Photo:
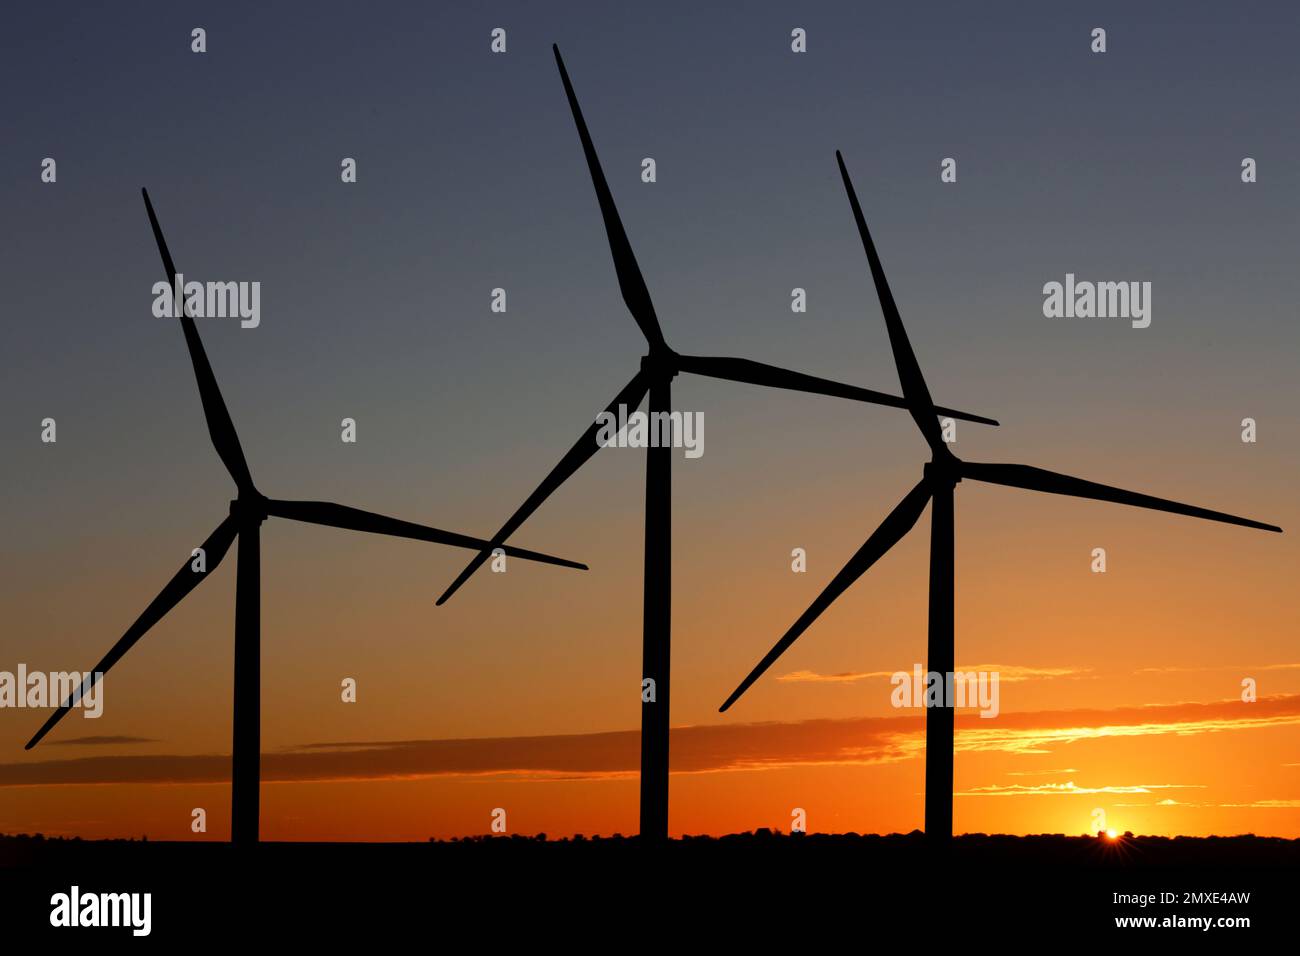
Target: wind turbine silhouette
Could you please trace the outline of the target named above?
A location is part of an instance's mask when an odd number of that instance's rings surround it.
[[[912,529],[928,502],[932,501],[927,672],[946,675],[954,671],[954,494],[956,484],[965,478],[1017,488],[1123,504],[1277,532],[1283,529],[1256,521],[1079,479],[1026,465],[965,462],[953,455],[942,439],[929,391],[909,342],[840,151],[835,154],[875,284],[907,407],[933,454],[921,478],[799,618],[719,708],[724,712],[787,650],[838,597]],[[942,706],[927,706],[924,826],[926,835],[941,844],[951,839],[954,710],[947,699]]]
[[[208,430],[216,451],[237,486],[237,496],[230,504],[230,512],[202,545],[207,570],[191,571],[192,563],[182,567],[65,702],[52,714],[24,749],[34,748],[96,682],[96,674],[105,674],[151,628],[218,567],[236,536],[239,540],[236,584],[231,828],[233,844],[257,843],[259,830],[260,687],[260,524],[271,515],[303,522],[479,550],[491,544],[481,539],[326,502],[268,499],[254,485],[234,427],[193,320],[182,307],[181,323],[193,366]],[[146,189],[142,191],[151,226],[170,283],[175,286],[177,273]],[[587,565],[523,549],[505,548],[506,553],[529,560],[586,570]]]
[[[596,193],[623,300],[649,345],[638,370],[604,410],[617,417],[621,405],[634,410],[649,392],[648,412],[667,415],[671,408],[670,382],[679,372],[823,395],[900,408],[908,407],[905,399],[740,358],[687,356],[676,352],[666,343],[649,293],[619,215],[558,47],[552,47]],[[663,444],[647,448],[643,612],[643,680],[653,680],[654,699],[642,705],[640,793],[640,834],[649,841],[668,838],[671,578],[671,448]],[[550,495],[598,451],[599,415],[538,487],[492,538],[492,545],[479,552],[436,602],[446,602],[490,555],[491,547],[500,546]],[[996,426],[994,419],[936,407],[933,413]]]

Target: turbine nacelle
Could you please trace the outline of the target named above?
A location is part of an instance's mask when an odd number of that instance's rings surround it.
[[[922,466],[925,483],[936,489],[952,488],[963,479],[962,471],[964,463],[945,448]]]
[[[231,500],[229,509],[230,515],[239,521],[241,525],[254,522],[260,525],[269,518],[268,499],[258,492],[253,491]]]
[[[652,347],[651,351],[642,357],[640,361],[640,368],[643,375],[655,381],[672,381],[682,370],[681,365],[682,355],[665,345],[661,347]]]

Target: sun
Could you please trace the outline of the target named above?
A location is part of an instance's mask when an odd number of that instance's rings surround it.
[[[1117,840],[1117,831],[1113,829],[1108,829],[1105,831],[1107,839],[1113,840]]]

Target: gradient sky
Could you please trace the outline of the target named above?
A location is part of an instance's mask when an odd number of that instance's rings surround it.
[[[1298,356],[1295,60],[1300,20],[1282,4],[893,4],[751,4],[726,12],[680,3],[628,7],[588,4],[367,5],[132,4],[128,11],[55,3],[5,10],[0,80],[8,91],[0,200],[8,229],[1,329],[0,670],[89,668],[226,513],[234,489],[210,446],[180,328],[149,311],[160,267],[138,191],[148,185],[179,268],[191,277],[261,281],[262,326],[198,322],[258,486],[270,496],[326,499],[489,536],[635,370],[644,345],[620,298],[594,196],[549,48],[559,42],[670,344],[682,352],[738,355],[893,392],[898,386],[879,309],[833,159],[842,148],[935,401],[1000,418],[1002,429],[960,425],[956,453],[975,460],[1023,462],[1277,523],[1285,536],[966,482],[957,493],[957,660],[1002,670],[1001,718],[958,720],[956,830],[1083,833],[1101,806],[1113,827],[1151,833],[1300,833],[1300,651],[1296,648]],[[640,672],[642,451],[606,450],[554,495],[513,540],[591,563],[589,573],[512,563],[506,575],[479,574],[444,608],[432,605],[468,553],[275,520],[263,527],[263,838],[409,839],[485,832],[497,806],[516,832],[634,832]],[[705,414],[705,456],[674,459],[673,833],[788,827],[798,806],[813,830],[910,831],[922,821],[920,717],[888,702],[887,674],[924,658],[928,516],[725,716],[716,707],[920,475],[926,447],[903,412],[683,376],[673,386],[677,406]],[[0,709],[0,830],[188,839],[191,807],[207,807],[210,839],[227,837],[234,555],[108,676],[104,718],[70,717],[34,752],[21,749],[45,714]],[[1043,318],[1041,286],[1065,276],[1153,282],[1153,324]],[[508,29],[508,54],[489,53],[489,30]],[[190,53],[191,27],[207,28],[209,53]],[[1242,677],[1258,680],[1258,703],[1237,701]],[[1109,53],[1089,52],[1092,27],[1107,28]],[[357,184],[339,183],[342,157],[358,159]],[[358,444],[339,442],[342,417],[358,420]],[[957,158],[958,183],[939,182],[940,159]],[[359,703],[339,702],[342,678],[358,680]],[[1089,572],[1092,548],[1108,549],[1108,573]],[[1259,182],[1240,183],[1242,157],[1258,160]],[[789,52],[794,26],[808,30],[808,54]],[[488,311],[495,286],[508,289],[509,312]],[[808,313],[790,313],[794,286],[808,289]],[[808,550],[808,573],[790,573],[793,547]],[[39,182],[45,156],[58,159],[58,183]],[[657,159],[658,183],[639,182],[644,156]],[[1259,442],[1240,442],[1242,418],[1258,420]],[[58,420],[58,443],[40,443],[44,417]]]

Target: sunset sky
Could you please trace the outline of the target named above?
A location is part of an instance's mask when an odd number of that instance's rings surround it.
[[[897,393],[885,328],[833,158],[842,149],[934,400],[1001,419],[1001,429],[959,424],[955,452],[967,460],[1021,462],[1282,525],[1283,535],[968,482],[955,495],[958,667],[1001,672],[1000,715],[957,718],[954,831],[1085,833],[1101,807],[1111,828],[1144,833],[1300,835],[1300,668],[1297,528],[1300,192],[1295,189],[1294,57],[1300,22],[1279,4],[1098,4],[1085,14],[1033,4],[745,5],[744,12],[581,4],[316,4],[309,14],[255,4],[133,4],[130,13],[54,3],[6,11],[0,80],[11,91],[0,191],[8,233],[1,328],[0,670],[86,670],[102,655],[227,512],[234,489],[210,444],[179,325],[149,311],[160,266],[138,190],[148,186],[180,271],[197,278],[261,281],[261,326],[208,318],[198,325],[259,488],[272,497],[331,500],[483,537],[492,534],[634,372],[645,345],[621,300],[594,196],[549,47],[559,42],[670,345],[685,353],[735,355]],[[262,528],[262,839],[411,840],[488,832],[493,809],[505,808],[510,833],[636,832],[644,451],[608,448],[581,470],[511,540],[591,564],[587,573],[511,561],[507,574],[479,573],[443,608],[433,604],[470,552],[273,520]],[[919,477],[928,450],[905,412],[683,376],[672,387],[677,408],[704,413],[704,456],[674,459],[672,834],[788,828],[801,807],[811,831],[907,832],[923,824],[923,714],[891,707],[889,674],[925,661],[929,518],[865,576],[724,716],[717,707]],[[108,675],[102,719],[71,715],[33,752],[21,749],[47,712],[0,708],[0,832],[228,839],[234,552]],[[1153,322],[1043,318],[1042,286],[1065,278],[1152,282]],[[340,183],[341,158],[357,158],[358,183]],[[1094,26],[1108,29],[1108,53],[1088,51]],[[208,53],[190,53],[192,27],[207,28]],[[808,53],[790,52],[791,28],[808,30]],[[957,158],[958,182],[939,182],[942,158]],[[1241,183],[1241,158],[1257,159],[1258,183]],[[190,832],[192,808],[208,810],[208,833]],[[807,289],[808,313],[790,312],[792,288]],[[508,30],[508,53],[488,51],[496,26]],[[507,289],[508,312],[489,311],[492,288]],[[357,444],[339,441],[342,418],[357,420]],[[57,183],[40,182],[42,158],[58,160]],[[656,158],[658,182],[640,182],[642,158]],[[791,572],[791,549],[807,550],[807,573]],[[57,420],[57,443],[40,442],[43,418]],[[357,703],[340,701],[342,679],[357,680]],[[1245,417],[1257,420],[1258,442],[1240,440]]]

